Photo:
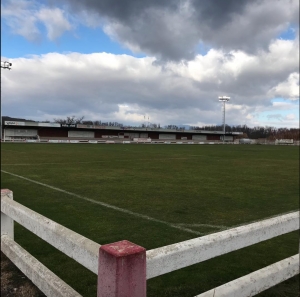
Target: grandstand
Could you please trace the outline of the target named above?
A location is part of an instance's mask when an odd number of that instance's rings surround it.
[[[144,139],[145,141],[150,139],[154,141],[187,142],[195,141],[208,142],[219,142],[223,141],[223,131],[188,130],[182,129],[147,128],[137,127],[139,128],[127,127],[103,126],[95,125],[73,124],[65,124],[44,122],[5,120],[3,124],[3,141],[11,141],[38,140],[41,142],[47,142],[53,140],[83,140],[113,140],[116,142],[120,142],[128,140],[134,140]],[[233,142],[238,135],[243,134],[240,132],[230,132],[225,134],[225,141],[229,142]]]

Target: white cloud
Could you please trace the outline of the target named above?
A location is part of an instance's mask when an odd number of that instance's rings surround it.
[[[296,118],[295,114],[291,113],[292,114],[287,114],[285,118],[287,119],[285,120],[295,120]]]
[[[248,100],[247,105],[256,105],[260,99],[256,96],[262,96],[266,99],[273,98],[274,94],[269,91],[275,85],[279,83],[292,73],[299,71],[298,67],[299,61],[299,45],[296,41],[290,40],[275,40],[269,46],[268,51],[261,51],[256,55],[251,55],[241,51],[233,51],[225,52],[221,50],[211,49],[205,56],[197,55],[194,60],[184,63],[168,63],[166,67],[171,70],[176,74],[186,78],[190,78],[197,82],[200,88],[206,91],[211,90],[213,93],[221,95],[226,94],[230,96],[239,104]]]
[[[277,110],[288,110],[295,109],[295,104],[292,103],[294,102],[284,101],[280,101],[278,102],[272,102],[272,107],[276,109]]]
[[[169,63],[162,65],[155,64],[155,57],[135,58],[131,56],[102,53],[86,54],[75,53],[61,54],[54,53],[26,58],[12,59],[13,71],[2,73],[3,115],[19,116],[42,120],[70,115],[83,116],[87,119],[95,120],[116,121],[126,124],[141,123],[144,115],[148,115],[152,123],[169,124],[188,124],[197,125],[197,123],[220,124],[222,119],[222,107],[217,99],[219,95],[227,95],[232,98],[226,106],[226,123],[256,125],[260,120],[256,115],[267,111],[272,115],[289,108],[291,115],[297,106],[287,102],[270,102],[274,95],[267,92],[275,85],[279,85],[287,77],[294,82],[297,54],[297,44],[290,41],[274,41],[270,46],[270,50],[255,56],[239,51],[226,52],[219,50],[212,50],[205,56],[197,55],[195,59],[187,63]],[[287,118],[284,123],[294,124],[298,119],[291,120]],[[274,62],[281,62],[280,66],[274,66]]]
[[[271,119],[275,119],[281,121],[282,121],[283,116],[280,114],[270,114],[266,116],[268,117],[266,118]]]
[[[269,116],[267,119],[268,120],[263,120],[257,121],[256,125],[263,126],[281,127],[292,128],[298,128],[299,126],[299,119],[295,118],[294,119],[290,119],[285,116],[279,115],[277,117],[275,113],[275,116],[270,118]]]
[[[64,13],[61,9],[57,8],[49,9],[51,8],[43,8],[38,11],[36,15],[38,19],[39,20],[44,23],[47,29],[47,36],[49,40],[53,41],[57,39],[59,37],[66,31],[71,30],[72,27],[68,20],[65,18]]]
[[[8,0],[1,4],[1,17],[3,18],[13,34],[21,35],[22,36],[30,41],[39,41],[42,37],[41,31],[39,27],[39,23],[43,24],[47,30],[47,36],[49,40],[54,41],[65,32],[72,29],[72,26],[68,20],[66,14],[62,9],[45,7],[36,1],[16,0]]]
[[[271,94],[275,97],[279,97],[286,98],[292,100],[299,100],[299,73],[295,72],[292,72],[285,81],[281,82],[275,87],[274,87],[268,92]]]
[[[6,4],[1,3],[1,16],[6,22],[6,23],[14,34],[20,35],[27,39],[31,41],[36,41],[41,37],[40,32],[36,25],[37,20],[36,16],[36,12],[38,9],[36,5],[32,2],[27,1],[23,0],[16,1],[8,1],[4,3]]]

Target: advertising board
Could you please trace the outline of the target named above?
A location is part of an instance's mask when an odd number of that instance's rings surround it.
[[[76,124],[58,124],[62,126],[60,127],[72,128],[76,128]]]
[[[4,124],[8,126],[31,126],[38,127],[61,127],[61,124],[57,123],[46,123],[32,122],[28,122],[10,121],[5,121]]]
[[[25,122],[10,121],[5,121],[4,123],[5,125],[18,126],[25,126]]]

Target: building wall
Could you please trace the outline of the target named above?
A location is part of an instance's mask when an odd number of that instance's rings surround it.
[[[63,128],[40,127],[36,129],[27,126],[20,129],[33,130],[37,131],[38,135],[45,138],[50,137],[52,138],[57,137],[68,137],[69,131],[85,131],[90,134],[94,133],[95,138],[109,137],[110,136],[120,138],[132,138],[133,136],[136,138],[142,137],[147,139],[146,135],[150,138],[154,140],[163,139],[167,139],[169,135],[169,138],[170,139],[183,140],[200,140],[205,139],[208,141],[220,141],[220,135],[214,134],[203,134],[199,135],[180,131],[172,133],[172,132],[168,132],[164,133],[159,131],[149,131],[129,130],[125,130],[101,129],[85,129]],[[6,127],[7,130],[11,127]],[[170,136],[171,134],[175,136]]]
[[[15,129],[7,128],[9,129],[5,129],[5,136],[8,137],[32,137],[37,135],[37,129]]]
[[[148,132],[148,137],[152,139],[159,139],[159,133],[155,132]]]
[[[118,136],[120,131],[116,130],[117,131],[112,130],[98,129],[94,129],[96,130],[92,130],[90,131],[95,131],[95,138],[100,138],[103,136],[101,135],[107,136],[111,135],[114,136]]]
[[[38,135],[41,137],[68,137],[68,129],[54,128],[41,128],[39,129],[38,130]]]
[[[220,140],[220,135],[207,135],[207,140]]]
[[[68,137],[76,138],[80,137],[81,139],[81,137],[86,138],[94,138],[94,131],[88,131],[74,130],[70,130],[72,131],[68,131]]]
[[[169,133],[160,133],[159,135],[159,139],[170,139],[170,140],[174,139],[174,140],[176,139],[176,135]]]
[[[207,136],[205,135],[193,135],[192,138],[193,140],[198,141],[206,141],[207,140]]]

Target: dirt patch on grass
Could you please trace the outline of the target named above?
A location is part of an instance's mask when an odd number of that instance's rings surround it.
[[[18,269],[2,252],[1,252],[1,297],[47,297]]]

